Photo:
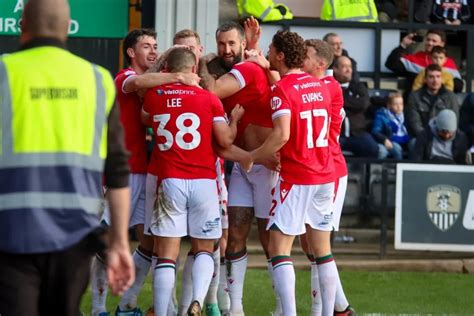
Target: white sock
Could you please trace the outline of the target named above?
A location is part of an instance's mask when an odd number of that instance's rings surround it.
[[[97,254],[92,262],[91,275],[92,304],[92,310],[91,314],[94,316],[102,312],[106,312],[106,301],[108,289],[108,280],[107,275],[106,266],[101,258]]]
[[[276,289],[274,284],[273,279],[272,273],[273,269],[272,265],[271,260],[267,260],[267,269],[269,273],[270,279],[272,283],[272,288],[275,295],[275,309],[273,313],[274,315],[278,315],[282,314],[283,311],[282,310],[281,300],[277,290]]]
[[[273,269],[272,274],[274,284],[280,296],[283,311],[283,315],[288,316],[292,316],[296,315],[295,283],[295,274],[293,264],[291,257],[287,256],[276,256],[271,259]]]
[[[223,312],[221,313],[228,312],[229,312],[230,308],[230,301],[227,284],[225,258],[222,257],[221,260],[220,266],[219,283],[217,295],[219,309]]]
[[[120,310],[124,311],[133,309],[137,307],[137,301],[139,293],[142,287],[146,277],[150,269],[152,257],[145,255],[138,247],[133,254],[133,259],[135,267],[135,280],[131,287],[125,292],[119,304]]]
[[[242,302],[243,296],[243,290],[248,258],[246,248],[240,252],[233,254],[226,254],[227,268],[231,270],[227,272],[227,281],[229,293],[230,301],[230,310],[231,314],[238,314],[243,313],[243,306]]]
[[[172,296],[172,292],[174,287],[175,281],[175,261],[170,259],[158,258],[154,273],[153,280],[153,295],[154,309],[155,315],[167,315],[168,306]]]
[[[192,279],[193,297],[192,301],[197,300],[202,308],[203,306],[204,299],[209,289],[209,287],[214,271],[214,262],[213,258],[212,253],[205,251],[201,251],[196,253],[194,259],[194,263],[192,269]]]
[[[317,265],[319,277],[320,289],[322,301],[322,315],[333,315],[334,313],[335,300],[337,283],[337,268],[332,254],[322,257],[316,258]]]
[[[175,282],[172,293],[172,296],[168,306],[168,309],[167,316],[177,316],[178,310],[177,311],[178,303],[176,295],[176,282]],[[178,273],[180,262],[180,260],[179,255],[177,259],[176,258],[175,269],[175,279],[176,281],[178,277]]]
[[[320,288],[318,269],[314,256],[311,262],[311,297],[312,299],[311,316],[320,316],[322,312],[322,302]]]
[[[339,275],[339,273],[337,273],[337,285],[336,289],[335,306],[335,311],[344,311],[349,305],[349,303],[347,299],[343,290],[341,281]]]
[[[216,304],[218,303],[217,294],[219,284],[220,266],[220,249],[217,243],[217,249],[215,248],[212,256],[213,256],[214,269],[212,277],[207,294],[205,300],[205,304]]]
[[[187,314],[187,310],[192,301],[193,292],[192,283],[192,269],[194,261],[194,254],[191,252],[189,252],[186,258],[183,269],[182,274],[182,280],[181,297],[180,297],[178,313],[180,316],[184,316]]]

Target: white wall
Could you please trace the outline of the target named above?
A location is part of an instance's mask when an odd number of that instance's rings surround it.
[[[216,44],[214,34],[219,22],[219,0],[156,0],[155,17],[155,28],[157,32],[159,51],[162,52],[171,47],[173,37],[176,32],[186,28],[197,31],[201,38],[201,41],[206,53],[216,51]]]
[[[305,39],[321,39],[326,34],[330,32],[336,33],[341,36],[344,48],[348,51],[349,55],[357,61],[358,67],[358,71],[365,71],[369,72],[374,71],[375,41],[375,30],[371,29],[352,28],[317,27],[290,26],[290,30],[298,33]],[[390,72],[384,65],[386,59],[392,49],[399,45],[400,30],[382,30],[381,65],[382,72]],[[262,25],[262,31],[261,48],[266,52],[273,36],[277,30],[282,29],[282,26],[272,25]]]

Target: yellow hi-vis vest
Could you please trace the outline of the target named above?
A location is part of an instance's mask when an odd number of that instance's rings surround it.
[[[115,98],[115,87],[109,72],[61,48],[52,46],[39,46],[0,57],[0,219],[9,223],[0,223],[2,234],[9,228],[4,225],[27,223],[35,229],[17,237],[13,230],[8,233],[16,239],[17,244],[0,240],[0,250],[19,253],[57,251],[80,240],[93,229],[102,201],[102,175],[107,149],[107,119]],[[16,230],[23,229],[21,224]]]
[[[253,16],[264,22],[291,19],[293,18],[293,14],[287,6],[279,3],[275,4],[272,0],[238,0],[237,5],[239,16],[243,18]]]
[[[367,22],[378,22],[378,15],[377,11],[376,6],[373,0],[324,0],[321,12],[321,20],[329,20]]]

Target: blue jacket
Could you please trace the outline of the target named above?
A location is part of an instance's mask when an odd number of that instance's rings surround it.
[[[373,121],[372,130],[371,132],[373,136],[378,142],[383,144],[387,138],[388,139],[393,142],[396,142],[402,145],[409,141],[409,137],[403,120],[397,122],[395,116],[386,108],[381,108],[375,113],[375,117]]]

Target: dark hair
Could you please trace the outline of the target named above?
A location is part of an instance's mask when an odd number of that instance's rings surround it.
[[[196,38],[197,43],[199,44],[201,43],[199,34],[196,32],[190,29],[184,29],[180,31],[178,31],[174,36],[173,41],[174,45],[178,39],[182,39],[192,37]]]
[[[190,49],[183,47],[178,47],[171,50],[168,55],[166,59],[166,67],[169,72],[180,72],[188,69],[196,65],[196,57],[194,53]]]
[[[154,38],[155,40],[157,35],[155,30],[151,29],[148,29],[142,28],[140,29],[135,29],[129,32],[126,36],[123,42],[123,46],[122,50],[125,57],[128,65],[132,64],[131,63],[131,59],[127,52],[128,48],[135,48],[135,46],[142,36],[149,36]]]
[[[330,37],[337,37],[338,35],[338,34],[331,32],[326,34],[325,34],[323,38],[323,41],[328,42]]]
[[[238,34],[242,41],[243,40],[245,39],[245,33],[243,27],[239,24],[233,21],[229,21],[222,23],[217,29],[215,34],[216,38],[220,32],[226,32],[230,31],[234,29],[237,30]]]
[[[430,29],[427,31],[427,35],[430,34],[434,34],[440,36],[440,37],[444,44],[445,42],[446,44],[446,34],[443,30],[437,29]]]
[[[447,55],[446,50],[444,47],[440,46],[434,46],[431,51],[430,54],[430,55],[437,54],[442,54]]]
[[[308,39],[310,40],[305,40],[305,42],[306,48],[311,47],[313,47],[315,51],[317,56],[325,60],[328,66],[332,64],[334,58],[334,54],[331,47],[328,43],[323,40],[315,39]]]
[[[337,68],[339,67],[339,63],[340,63],[342,59],[346,58],[351,64],[352,67],[352,63],[349,57],[342,55],[343,56],[338,56],[334,58],[333,63],[333,68]]]
[[[437,64],[432,64],[428,65],[425,69],[425,78],[427,77],[429,72],[433,72],[435,71],[442,72],[442,67]]]
[[[298,68],[302,67],[306,55],[306,51],[303,38],[295,32],[287,31],[279,31],[273,36],[272,43],[273,47],[275,48],[277,52],[282,52],[284,55],[284,62],[287,67],[291,69],[294,68]]]

